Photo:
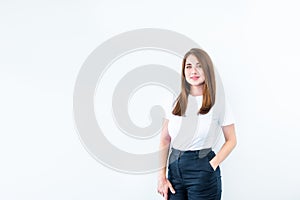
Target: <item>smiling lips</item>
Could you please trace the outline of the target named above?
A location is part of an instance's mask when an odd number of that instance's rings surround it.
[[[190,77],[191,79],[195,80],[199,79],[199,76],[194,76]]]

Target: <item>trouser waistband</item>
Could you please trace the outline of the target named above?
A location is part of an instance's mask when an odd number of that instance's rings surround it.
[[[199,150],[179,150],[172,147],[171,150],[171,154],[172,154],[176,157],[178,158],[179,157],[184,154],[188,154],[191,153],[196,154],[200,157],[198,158],[202,158],[208,155],[208,152],[209,154],[212,150],[212,148],[207,148]]]

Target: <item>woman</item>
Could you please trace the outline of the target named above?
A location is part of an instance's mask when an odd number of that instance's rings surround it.
[[[208,54],[201,49],[193,48],[185,54],[182,64],[181,87],[181,92],[170,109],[166,114],[163,124],[160,142],[161,157],[164,167],[160,170],[158,178],[158,191],[165,199],[176,200],[217,200],[221,199],[221,183],[220,164],[230,153],[236,145],[236,140],[234,124],[234,120],[227,102],[223,99],[215,99],[223,96],[217,94],[215,75],[212,62]],[[220,127],[226,140],[216,155],[212,149],[218,138],[218,133],[220,133]],[[168,159],[168,177],[166,177],[166,165]],[[168,153],[171,146],[171,154]]]

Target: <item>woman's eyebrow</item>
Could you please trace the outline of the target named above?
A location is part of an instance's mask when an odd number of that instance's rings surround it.
[[[186,63],[186,65],[191,65],[191,63]],[[196,63],[196,65],[202,65],[200,63]]]

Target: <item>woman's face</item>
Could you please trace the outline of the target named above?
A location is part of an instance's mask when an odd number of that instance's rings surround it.
[[[204,83],[205,79],[205,77],[204,72],[197,58],[192,54],[187,57],[185,65],[185,69],[184,69],[186,81],[192,86],[198,86]]]

